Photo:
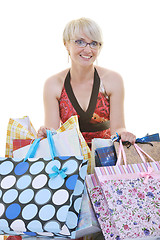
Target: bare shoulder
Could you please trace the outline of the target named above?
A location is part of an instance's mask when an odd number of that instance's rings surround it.
[[[112,70],[111,70],[97,66],[96,68],[102,82],[108,95],[109,96],[116,91],[121,89],[122,91],[124,87],[123,84],[123,80],[120,74]]]
[[[44,88],[44,94],[51,94],[49,93],[56,95],[57,99],[60,96],[64,83],[65,78],[69,70],[70,69],[66,69],[50,77],[45,81]]]

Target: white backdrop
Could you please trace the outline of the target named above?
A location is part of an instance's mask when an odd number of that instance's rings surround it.
[[[5,150],[6,133],[8,121],[10,117],[17,118],[28,115],[37,131],[43,123],[44,116],[43,109],[43,87],[45,79],[69,66],[67,58],[67,54],[63,45],[62,34],[64,28],[67,22],[75,18],[84,17],[88,17],[93,19],[101,26],[104,39],[104,46],[98,59],[98,64],[104,67],[115,70],[121,74],[124,80],[125,88],[125,111],[126,125],[128,130],[134,132],[139,138],[148,133],[159,132],[160,122],[159,102],[160,60],[160,27],[159,0],[83,0],[79,1],[71,0],[13,0],[0,0],[0,115],[0,156],[4,156]]]

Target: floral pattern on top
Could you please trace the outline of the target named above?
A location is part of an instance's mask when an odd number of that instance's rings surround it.
[[[92,124],[104,122],[109,120],[110,118],[110,103],[108,98],[104,96],[100,91],[97,98],[97,101],[93,115],[90,121],[90,123],[94,123]],[[63,123],[64,123],[72,116],[77,115],[79,119],[80,117],[77,112],[74,108],[69,98],[65,89],[64,87],[62,90],[61,96],[59,100],[60,117],[62,122]],[[105,130],[94,132],[82,132],[82,134],[85,139],[87,143],[91,143],[92,139],[95,138],[109,138],[111,137],[110,128]]]
[[[119,235],[120,239],[131,238],[149,237],[160,236],[160,181],[155,179],[149,179],[147,184],[144,183],[144,178],[136,178],[138,179],[126,180],[106,180],[101,182],[101,186],[110,211],[111,216],[115,222]]]

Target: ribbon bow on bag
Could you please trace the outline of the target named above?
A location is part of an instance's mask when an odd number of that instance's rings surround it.
[[[63,179],[67,177],[67,174],[66,176],[65,171],[67,171],[67,167],[65,167],[60,170],[59,170],[57,166],[54,165],[52,169],[54,172],[54,173],[49,174],[50,179],[51,178],[54,178],[58,176],[59,174]]]
[[[154,171],[154,169],[150,167],[148,167],[148,172],[142,172],[140,173],[140,177],[144,177],[145,179],[144,178],[144,183],[148,183],[148,180],[150,177],[158,179],[159,177],[160,179],[160,175]]]

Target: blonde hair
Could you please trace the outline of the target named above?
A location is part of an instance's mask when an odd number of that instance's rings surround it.
[[[88,18],[78,18],[80,19],[73,20],[68,23],[65,28],[63,34],[63,40],[64,44],[72,39],[75,39],[77,36],[78,38],[81,32],[82,32],[89,38],[94,41],[96,41],[102,44],[103,43],[102,38],[102,33],[100,28],[96,22]]]

